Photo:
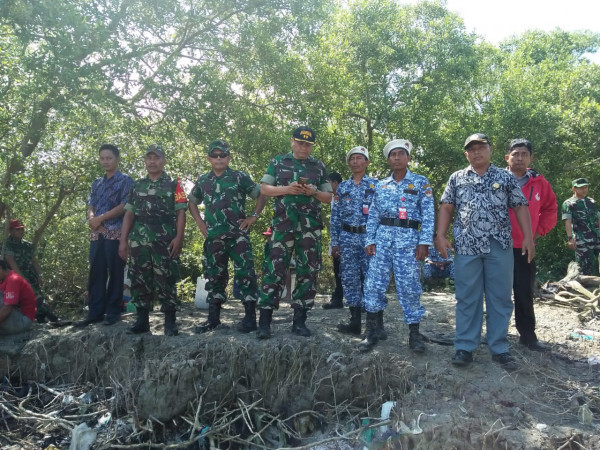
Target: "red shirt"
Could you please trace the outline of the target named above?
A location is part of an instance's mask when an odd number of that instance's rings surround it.
[[[15,306],[20,308],[22,314],[34,321],[37,309],[36,304],[36,298],[33,290],[28,282],[22,277],[11,270],[6,277],[3,282],[0,282],[0,292],[3,292],[3,303],[7,305]]]

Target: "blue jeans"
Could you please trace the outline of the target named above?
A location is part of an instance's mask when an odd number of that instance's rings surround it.
[[[109,240],[100,235],[99,239],[90,243],[89,255],[90,267],[88,286],[89,298],[89,306],[88,319],[93,320],[101,320],[105,314],[107,318],[115,318],[120,315],[122,308],[123,294],[124,272],[125,263],[118,255],[119,240]]]
[[[491,239],[491,249],[490,253],[472,256],[456,254],[454,260],[455,268],[456,328],[455,349],[472,352],[479,346],[483,321],[483,303],[485,295],[486,311],[486,325],[488,346],[492,354],[501,354],[509,351],[509,345],[507,337],[508,329],[513,309],[512,292],[514,259],[512,248],[503,249],[495,239]]]

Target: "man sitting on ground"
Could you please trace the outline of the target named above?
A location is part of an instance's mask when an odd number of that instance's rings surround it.
[[[36,298],[33,290],[29,283],[21,276],[14,272],[5,260],[0,260],[0,335],[7,335],[21,333],[30,329],[36,314]]]

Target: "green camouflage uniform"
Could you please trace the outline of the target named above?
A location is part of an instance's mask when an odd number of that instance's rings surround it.
[[[216,176],[213,171],[200,176],[190,195],[189,202],[197,205],[204,204],[205,208],[204,218],[208,231],[208,236],[205,241],[202,260],[204,276],[207,280],[206,289],[209,292],[207,302],[221,304],[227,300],[225,291],[228,281],[228,262],[231,257],[234,266],[235,278],[240,289],[242,302],[257,301],[258,291],[252,250],[248,232],[239,229],[239,221],[245,219],[245,206],[246,196],[256,199],[260,193],[260,186],[252,181],[248,174],[228,168],[221,176]]]
[[[267,270],[262,280],[262,286],[259,304],[260,308],[278,308],[292,254],[294,252],[296,265],[296,286],[292,295],[292,305],[310,309],[314,303],[318,273],[321,263],[321,230],[323,226],[321,215],[321,202],[314,197],[303,195],[287,195],[274,197],[274,213],[272,227],[273,233],[270,259],[266,265]],[[322,162],[310,156],[305,160],[294,159],[292,152],[276,157],[271,161],[261,182],[275,186],[287,186],[301,177],[306,178],[321,191],[332,192],[325,167]]]
[[[581,273],[585,275],[591,275],[594,267],[594,261],[600,250],[600,243],[598,225],[598,220],[600,217],[600,213],[595,202],[592,198],[588,197],[580,199],[574,196],[562,203],[562,220],[570,219],[572,223],[573,235],[576,242],[576,260],[580,267]]]
[[[178,180],[174,181],[165,172],[154,182],[148,177],[135,181],[130,192],[128,202],[124,209],[135,214],[135,221],[129,236],[130,250],[129,277],[131,281],[132,302],[134,306],[151,310],[155,292],[163,312],[175,310],[179,307],[175,283],[179,280],[179,258],[170,258],[168,246],[176,235],[176,211],[187,208],[187,200]]]

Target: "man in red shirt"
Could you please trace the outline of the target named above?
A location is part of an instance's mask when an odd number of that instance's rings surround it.
[[[22,277],[12,270],[6,261],[0,259],[0,335],[14,334],[26,331],[30,329],[36,314],[36,298],[33,290],[29,283]]]

